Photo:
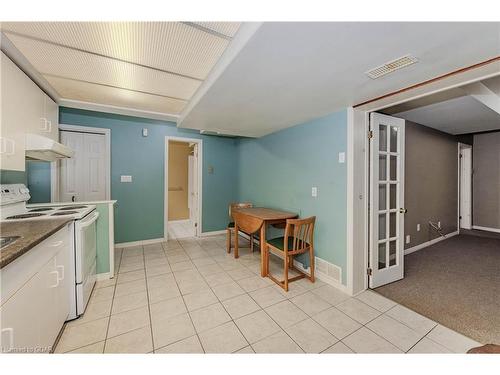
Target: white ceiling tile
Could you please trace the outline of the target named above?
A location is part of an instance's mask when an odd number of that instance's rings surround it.
[[[64,45],[119,59],[201,79],[205,79],[208,74],[227,46],[229,41],[191,26],[177,22],[6,22],[1,25],[3,31],[10,31]]]
[[[51,76],[43,76],[63,98],[68,99],[106,105],[136,109],[140,110],[170,114],[179,114],[185,106],[186,101],[172,99],[160,96],[136,92],[124,89],[116,88]]]
[[[144,92],[158,94],[175,98],[189,100],[200,85],[200,81],[164,72],[85,52],[39,41],[29,38],[7,33],[8,37],[20,51],[41,74],[61,77],[124,88]]]
[[[241,24],[240,22],[194,22],[194,23],[203,27],[232,38],[235,35],[239,28]]]

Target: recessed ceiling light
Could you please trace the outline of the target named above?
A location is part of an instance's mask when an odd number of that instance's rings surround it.
[[[416,58],[410,55],[405,55],[405,56],[398,58],[366,72],[366,73],[370,78],[375,79],[379,78],[395,71],[413,64],[419,61]]]

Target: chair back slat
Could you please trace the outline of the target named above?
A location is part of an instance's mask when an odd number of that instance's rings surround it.
[[[232,221],[232,212],[234,209],[243,208],[252,208],[253,206],[254,205],[250,202],[243,202],[239,203],[231,203],[229,206],[229,217]]]
[[[315,216],[303,219],[287,219],[286,223],[285,234],[285,241],[284,246],[287,251],[300,251],[308,249],[311,246],[313,246],[314,228],[315,220]],[[292,237],[292,244],[291,248],[288,248],[289,238]]]

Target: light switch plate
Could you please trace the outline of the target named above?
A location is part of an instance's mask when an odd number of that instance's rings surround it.
[[[338,162],[341,163],[345,163],[345,152],[340,152],[338,155]]]
[[[121,175],[120,178],[120,182],[132,182],[132,176],[128,175]]]
[[[317,187],[312,187],[311,194],[312,197],[317,197]]]
[[[420,228],[420,224],[417,224],[417,231],[420,231],[421,227]]]
[[[147,128],[143,128],[142,131],[142,135],[143,137],[147,137],[148,135],[148,130]]]
[[[411,239],[409,234],[408,236],[407,234],[406,239],[406,244],[409,244]]]

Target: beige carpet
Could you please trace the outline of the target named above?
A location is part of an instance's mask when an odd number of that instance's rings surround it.
[[[411,254],[405,256],[405,279],[377,288],[375,291],[427,317],[482,343],[491,343],[500,344],[500,239],[496,236],[480,235],[471,231],[470,234],[461,234]]]

